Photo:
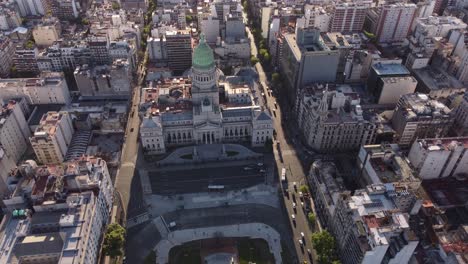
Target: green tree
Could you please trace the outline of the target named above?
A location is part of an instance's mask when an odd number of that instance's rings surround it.
[[[335,247],[335,240],[334,238],[328,231],[324,230],[324,231],[312,233],[311,240],[313,246],[317,253],[318,257],[319,263],[327,264],[331,263],[334,259]]]
[[[300,187],[300,191],[303,193],[308,193],[309,191],[308,186],[306,185],[301,185]]]
[[[257,57],[253,56],[251,56],[251,64],[254,65],[259,62],[259,59]]]
[[[115,257],[120,256],[123,254],[123,250],[122,250],[125,243],[125,229],[117,223],[114,223],[109,225],[106,231],[104,238],[103,249],[103,253],[108,256]]]
[[[120,8],[120,6],[118,2],[112,2],[112,9],[115,10],[119,10]]]
[[[314,213],[310,212],[309,212],[307,216],[308,220],[310,224],[314,224],[316,220],[316,217]]]
[[[81,24],[86,25],[90,24],[89,23],[89,20],[85,18],[84,17],[81,21]]]
[[[266,49],[266,43],[265,39],[261,39],[259,43],[260,50],[261,49]]]
[[[193,22],[193,17],[190,15],[186,15],[186,22],[189,24]]]
[[[144,264],[152,264],[156,263],[156,253],[153,249],[145,258],[144,260]]]

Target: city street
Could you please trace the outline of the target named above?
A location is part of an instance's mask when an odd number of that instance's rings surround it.
[[[140,121],[138,114],[138,108],[141,88],[141,84],[143,83],[145,68],[141,64],[137,72],[138,86],[134,87],[133,90],[132,100],[130,103],[129,113],[126,127],[124,143],[122,147],[121,165],[117,173],[116,179],[114,184],[116,189],[117,196],[115,199],[120,203],[120,207],[123,212],[121,221],[125,221],[129,213],[127,209],[131,208],[135,209],[135,213],[141,213],[139,209],[144,209],[140,180],[138,178],[138,173],[135,173],[135,165],[138,157],[139,147],[138,137]],[[132,207],[128,205],[132,203]]]
[[[269,93],[265,91],[266,99],[266,104],[268,108],[275,111],[276,115],[271,114],[274,121],[274,126],[276,133],[276,139],[273,146],[278,172],[281,172],[283,167],[287,169],[288,190],[290,194],[295,193],[298,205],[296,210],[293,209],[293,204],[292,195],[287,196],[283,195],[285,205],[288,212],[287,216],[292,227],[294,238],[294,243],[299,260],[298,263],[304,263],[304,261],[311,263],[307,253],[307,249],[313,249],[310,240],[312,232],[308,222],[306,214],[301,208],[298,194],[294,190],[291,183],[296,182],[298,187],[303,184],[307,184],[305,175],[309,172],[305,171],[299,158],[304,156],[304,152],[296,153],[296,149],[293,144],[293,140],[286,140],[286,137],[282,122],[282,113],[279,101],[275,107],[276,98]],[[259,75],[259,82],[263,84],[268,84],[266,75],[261,64],[257,63],[255,66]],[[246,27],[247,33],[251,43],[251,51],[253,56],[257,56],[257,48],[252,35],[250,29]],[[301,232],[305,233],[305,244],[302,248],[298,241],[301,237]],[[295,222],[290,218],[293,213],[295,216]],[[278,151],[277,144],[279,143],[280,152]],[[287,135],[288,139],[294,135]],[[264,86],[265,90],[268,87]]]

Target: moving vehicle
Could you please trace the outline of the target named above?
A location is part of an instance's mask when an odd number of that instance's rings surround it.
[[[295,214],[292,214],[291,217],[294,222],[296,218]]]
[[[282,182],[285,182],[286,180],[286,169],[283,167],[281,171],[281,178]]]

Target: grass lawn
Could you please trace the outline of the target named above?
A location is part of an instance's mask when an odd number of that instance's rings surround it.
[[[274,258],[270,252],[269,253],[269,248],[267,242],[263,240],[257,239],[251,240],[253,239],[240,239],[237,245],[240,263],[241,264],[248,264],[249,262],[253,262],[257,264],[267,264],[274,263]]]
[[[193,154],[187,154],[180,156],[181,159],[192,160],[193,158]]]

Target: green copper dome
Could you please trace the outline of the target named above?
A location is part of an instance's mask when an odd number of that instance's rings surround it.
[[[194,49],[192,62],[192,66],[197,69],[209,69],[215,66],[213,51],[212,50],[208,45],[205,40],[205,38],[204,34],[200,34],[200,40],[198,46]]]

